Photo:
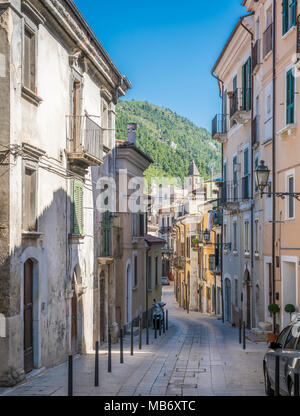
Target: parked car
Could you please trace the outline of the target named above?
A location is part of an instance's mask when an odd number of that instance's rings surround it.
[[[275,389],[275,375],[276,355],[279,355],[280,363],[280,377],[279,381],[280,395],[285,395],[294,396],[295,393],[294,388],[295,373],[300,374],[300,314],[294,314],[290,325],[284,329],[278,337],[276,341],[271,343],[268,351],[265,356],[263,365],[264,367],[265,389],[267,396],[273,396]]]
[[[168,277],[162,277],[161,280],[163,286],[170,286],[170,282]]]

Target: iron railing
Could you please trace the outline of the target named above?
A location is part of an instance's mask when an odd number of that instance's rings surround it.
[[[227,132],[227,116],[223,114],[217,114],[214,118],[212,122],[212,137],[213,137],[217,134],[226,134]]]
[[[237,112],[242,111],[250,111],[251,109],[252,100],[251,93],[251,88],[237,88],[233,93],[230,104],[230,117],[234,116]]]
[[[102,160],[103,158],[103,129],[94,121],[90,117],[86,116],[67,116],[67,128],[68,150],[69,153],[85,153],[95,158]]]
[[[263,50],[264,58],[273,48],[273,23],[271,23],[268,27],[264,33],[263,37],[264,41]]]

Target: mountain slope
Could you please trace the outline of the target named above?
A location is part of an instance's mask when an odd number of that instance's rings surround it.
[[[180,177],[182,179],[187,176],[190,164],[195,161],[201,176],[206,179],[210,176],[210,164],[213,163],[215,172],[220,170],[221,162],[220,164],[221,155],[219,145],[214,142],[207,130],[198,127],[186,118],[178,115],[170,110],[156,106],[147,102],[131,101],[122,101],[117,104],[116,131],[116,138],[123,140],[127,140],[127,124],[130,122],[138,123],[137,140],[137,146],[151,157],[155,163],[148,170],[146,175],[148,178],[156,176]]]

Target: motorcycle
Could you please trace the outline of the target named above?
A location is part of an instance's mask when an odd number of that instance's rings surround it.
[[[153,308],[153,327],[155,330],[155,326],[157,323],[157,327],[158,329],[161,325],[162,326],[164,318],[164,308],[166,305],[167,304],[161,301],[157,302],[154,299]]]

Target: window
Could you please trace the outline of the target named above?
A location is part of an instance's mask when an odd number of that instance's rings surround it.
[[[292,330],[291,330],[287,338],[284,348],[285,349],[291,350],[294,349],[298,334]]]
[[[233,190],[234,196],[233,194],[234,200],[236,200],[238,199],[238,177],[237,160],[237,156],[234,156],[233,159]]]
[[[25,168],[25,173],[23,193],[23,231],[37,231],[36,205],[36,187],[37,183],[36,178],[36,171]]]
[[[223,234],[224,244],[227,244],[227,224],[224,224],[224,229]]]
[[[204,268],[206,272],[207,270],[207,253],[205,253],[205,259]]]
[[[103,213],[102,220],[102,228],[101,226],[102,234],[102,256],[104,257],[108,257],[111,255],[110,248],[111,235],[110,220],[110,215],[109,211],[105,211],[107,212]]]
[[[138,284],[138,259],[137,255],[134,255],[134,283],[133,287],[136,288],[137,288]]]
[[[281,347],[282,348],[284,346],[286,338],[287,338],[288,334],[291,329],[291,326],[290,326],[286,328],[282,331],[277,340],[277,342]]]
[[[295,121],[294,111],[295,109],[295,83],[294,70],[292,69],[287,72],[286,79],[286,124],[293,124]]]
[[[282,3],[282,33],[283,35],[288,32],[288,31],[291,27],[296,25],[297,10],[297,0],[283,0]]]
[[[247,221],[249,220],[245,221],[244,225],[245,229],[245,252],[248,253],[249,253],[249,221]]]
[[[155,257],[155,286],[157,287],[159,283],[158,280],[158,257]]]
[[[190,246],[191,244],[189,236],[186,240],[187,248],[187,258],[190,258]]]
[[[73,207],[72,230],[72,234],[77,235],[82,235],[83,233],[83,184],[80,182],[75,180],[73,183],[73,197],[72,201]]]
[[[252,80],[251,78],[252,74],[251,61],[251,57],[249,57],[246,63],[243,65],[242,70],[242,105],[243,110],[249,111],[251,108],[251,86]]]
[[[268,10],[267,8],[266,15],[266,28],[268,28],[272,22],[273,21],[272,12],[272,8],[271,6]]]
[[[244,168],[243,187],[243,199],[249,199],[250,180],[249,173],[249,148],[247,147],[244,151]]]
[[[212,272],[214,272],[215,268],[215,262],[216,262],[215,258],[215,254],[211,254],[210,256],[209,254],[209,270]]]
[[[235,306],[238,307],[238,281],[239,280],[235,279]]]
[[[288,196],[287,199],[287,218],[289,219],[293,219],[295,215],[295,201],[293,197],[294,196]],[[294,193],[294,176],[289,176],[287,180],[287,192],[290,193]]]
[[[257,218],[255,221],[255,253],[258,254],[259,254],[259,221]]]
[[[233,223],[233,251],[237,252],[238,247],[237,246],[237,223],[235,220]]]
[[[24,44],[23,67],[23,83],[26,88],[33,92],[36,92],[35,78],[36,71],[35,64],[35,37],[34,33],[27,28],[25,28],[24,39]]]

